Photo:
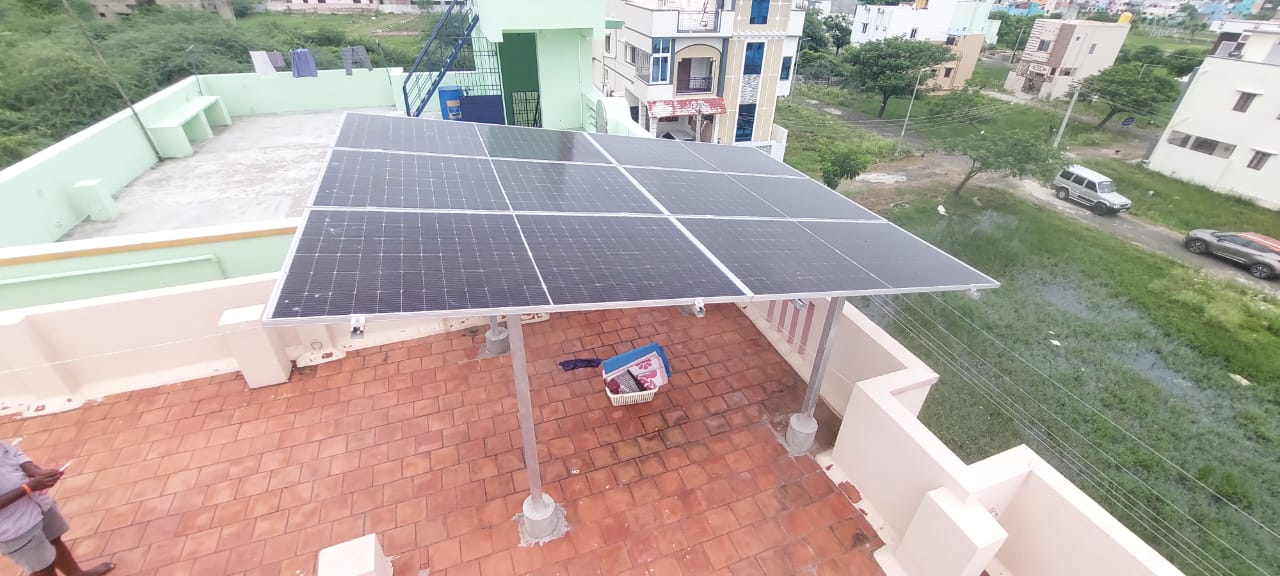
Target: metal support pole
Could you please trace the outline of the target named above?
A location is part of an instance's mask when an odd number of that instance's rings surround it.
[[[498,316],[489,316],[489,329],[485,334],[486,341],[482,348],[481,353],[481,357],[487,357],[498,356],[510,352],[510,342],[508,338],[509,333],[507,329],[498,325]]]
[[[923,74],[924,68],[919,71],[917,79],[908,108],[904,121],[899,140],[895,146],[895,150],[894,155],[896,155],[905,135],[913,106]]]
[[[845,299],[841,297],[830,298],[824,321],[821,336],[815,354],[812,370],[800,412],[791,415],[786,436],[786,445],[790,454],[795,455],[803,454],[812,448],[817,429],[817,424],[814,414],[831,352],[831,340],[836,323],[841,315]]]
[[[1058,148],[1063,135],[1067,127],[1070,116],[1079,94],[1080,90],[1080,86],[1075,86],[1072,92],[1072,96],[1058,132],[1055,136],[1053,144],[1053,148]]]
[[[543,492],[538,457],[522,324],[519,313],[507,314],[508,333],[511,341],[511,355],[524,457],[530,493],[523,503],[519,529],[523,540],[542,541],[558,537],[557,532],[563,533],[563,524],[557,515],[555,502]]]

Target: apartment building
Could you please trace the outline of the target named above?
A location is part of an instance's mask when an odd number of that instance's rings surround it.
[[[804,18],[803,4],[785,0],[609,0],[606,7],[608,17],[622,22],[621,28],[608,30],[596,43],[593,65],[595,83],[606,96],[622,96],[629,102],[633,118],[655,137],[721,143],[749,143],[773,153],[783,145],[785,131],[773,125],[776,98],[789,95]]]
[[[1274,157],[1280,153],[1280,29],[1274,26],[1255,26],[1252,30],[1234,33],[1235,41],[1220,41],[1215,52],[1207,58],[1193,77],[1161,138],[1149,156],[1149,167],[1161,173],[1207,186],[1217,191],[1246,197],[1272,209],[1280,209],[1280,161]]]
[[[1130,28],[1128,22],[1110,23],[1080,20],[1037,19],[1034,24],[1017,68],[1009,73],[1003,88],[1024,97],[1042,99],[1056,99],[1068,96],[1072,85],[1111,66],[1118,55]]]
[[[971,76],[983,46],[987,41],[991,21],[989,17],[993,5],[992,0],[918,0],[914,3],[889,6],[864,4],[858,7],[851,24],[853,45],[895,37],[939,43],[952,47],[957,60],[936,67],[933,84],[936,89],[961,89]]]

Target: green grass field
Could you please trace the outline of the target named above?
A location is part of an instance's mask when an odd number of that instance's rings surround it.
[[[1154,45],[1168,51],[1191,47],[1208,49],[1212,47],[1214,34],[1208,32],[1198,32],[1191,41],[1182,36],[1174,37],[1155,37],[1146,35],[1140,30],[1131,30],[1126,37],[1124,45],[1131,48],[1136,48],[1146,45]]]
[[[435,13],[423,13],[415,16],[386,14],[370,15],[306,14],[289,14],[266,12],[239,19],[238,24],[254,37],[283,46],[314,44],[316,39],[328,39],[340,33],[344,36],[342,43],[363,44],[386,65],[408,67],[423,47],[422,32],[429,33],[439,16]],[[398,32],[415,32],[415,35],[389,36],[374,36],[375,31],[381,29]],[[320,56],[336,58],[336,47]],[[332,67],[334,63],[327,61],[320,67]]]
[[[1199,574],[1200,560],[1188,543],[1167,544],[1165,522],[1234,574],[1254,573],[1250,561],[1273,573],[1280,570],[1280,549],[1275,539],[1090,410],[1074,394],[1245,511],[1272,527],[1280,523],[1280,490],[1272,480],[1280,473],[1280,326],[1280,301],[1234,283],[1219,281],[1004,192],[976,187],[957,198],[940,189],[902,191],[907,207],[888,215],[891,219],[1003,282],[977,300],[963,295],[911,295],[882,300],[859,299],[858,304],[942,375],[920,415],[927,425],[969,463],[1024,441],[1188,574]],[[1182,510],[1249,558],[1242,560],[1178,512]],[[1254,384],[1244,387],[1228,375],[1239,374]],[[949,216],[938,216],[935,207],[945,203]]]
[[[1238,231],[1253,231],[1280,238],[1280,212],[1266,209],[1244,199],[1215,192],[1205,187],[1175,179],[1127,162],[1107,159],[1086,161],[1085,165],[1113,178],[1119,190],[1134,201],[1131,213],[1141,218],[1180,232],[1196,228],[1209,228]],[[1147,191],[1155,191],[1154,195],[1148,195]]]
[[[778,104],[776,122],[789,130],[786,158],[788,163],[816,179],[821,179],[819,166],[822,151],[838,145],[852,145],[857,147],[876,163],[892,158],[894,141],[879,136],[874,133],[843,122],[834,116],[803,105],[782,100]]]
[[[1061,112],[984,97],[987,103],[983,106],[993,117],[988,121],[979,123],[976,129],[987,130],[1018,130],[1043,133],[1047,141],[1051,140],[1062,119]],[[909,123],[908,131],[930,140],[938,140],[976,130],[973,125],[948,117],[931,116],[928,111],[928,96],[918,97],[912,111],[913,120]],[[872,117],[878,112],[880,101],[878,96],[848,91],[843,89],[801,85],[793,90],[797,96],[817,100],[833,106],[855,110]],[[1069,123],[1063,141],[1068,146],[1092,146],[1110,144],[1127,139],[1123,133],[1109,130],[1095,130],[1091,124],[1074,120]],[[884,116],[888,120],[900,120],[906,117],[909,100],[895,98],[890,100]]]

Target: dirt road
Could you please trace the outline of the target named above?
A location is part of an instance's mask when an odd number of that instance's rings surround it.
[[[1149,223],[1128,215],[1096,216],[1083,206],[1058,200],[1049,189],[1032,180],[1021,180],[999,176],[983,175],[973,179],[975,184],[1001,188],[1021,195],[1036,203],[1146,249],[1221,278],[1236,280],[1280,295],[1280,280],[1263,281],[1252,277],[1239,267],[1217,258],[1192,254],[1182,248],[1183,234]],[[921,155],[873,166],[855,181],[846,183],[841,189],[872,209],[884,210],[900,199],[896,192],[899,187],[935,183],[956,184],[970,163],[967,158],[926,152]],[[1081,158],[1111,157],[1131,160],[1140,157],[1146,146],[1136,142],[1132,145],[1111,146],[1104,148],[1079,148],[1070,152],[1073,156]],[[800,99],[803,103],[847,120],[867,121],[873,118],[851,111],[838,109],[816,101]],[[900,126],[874,123],[858,125],[887,137],[897,138]],[[914,150],[927,150],[929,146],[927,141],[911,133],[908,128],[906,141]],[[1141,202],[1141,197],[1130,197],[1134,202]]]

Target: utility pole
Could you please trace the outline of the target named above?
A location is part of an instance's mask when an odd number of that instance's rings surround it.
[[[904,121],[899,140],[895,145],[894,157],[898,152],[901,144],[905,136],[912,109],[925,68],[920,68],[918,75],[917,80],[914,86],[912,95]]]
[[[1079,94],[1081,86],[1075,85],[1072,91],[1072,96],[1062,122],[1058,132],[1055,136],[1053,144],[1053,148],[1058,148],[1069,119]]]

